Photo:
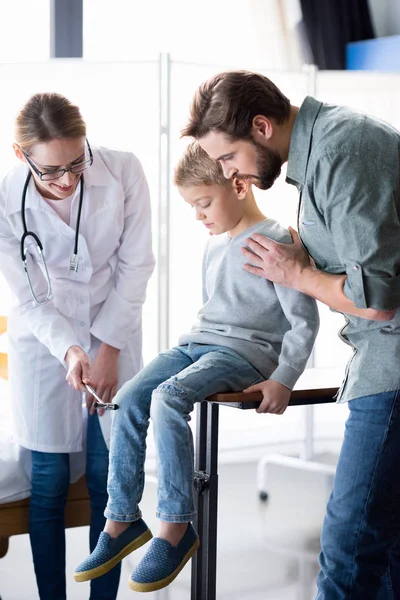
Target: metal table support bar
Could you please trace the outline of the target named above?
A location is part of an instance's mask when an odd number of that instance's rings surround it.
[[[197,421],[194,482],[197,502],[197,518],[194,524],[200,538],[200,547],[192,560],[192,573],[191,600],[216,600],[217,540],[218,482],[218,444],[219,404],[241,409],[253,409],[258,407],[262,398],[261,394],[228,393],[230,394],[216,394],[197,405]],[[337,387],[319,389],[297,390],[292,392],[291,400],[288,406],[294,406],[329,403],[335,402],[334,397],[337,391]]]
[[[192,600],[215,600],[216,596],[217,529],[218,493],[218,442],[219,406],[210,402],[201,402],[197,408],[197,430],[196,437],[197,441],[196,448],[194,481],[197,503],[197,518],[194,526],[200,537],[200,548],[192,560],[192,579],[191,596]]]

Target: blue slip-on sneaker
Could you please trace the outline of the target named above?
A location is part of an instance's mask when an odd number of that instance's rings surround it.
[[[114,539],[107,532],[101,531],[96,547],[89,557],[79,564],[75,571],[74,576],[75,581],[80,582],[88,581],[101,576],[105,574],[109,571],[125,557],[132,552],[140,547],[152,538],[152,534],[145,522],[141,518],[129,525],[127,529]]]
[[[129,587],[138,592],[149,592],[158,590],[167,586],[174,580],[189,560],[195,553],[199,546],[199,539],[192,525],[188,523],[188,527],[182,539],[177,546],[173,546],[166,540],[159,538],[154,538],[149,549],[146,553],[133,572],[129,580]]]

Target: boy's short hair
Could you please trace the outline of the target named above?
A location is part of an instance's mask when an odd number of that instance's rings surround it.
[[[175,169],[174,176],[174,185],[185,188],[203,185],[221,185],[228,188],[232,181],[224,177],[223,171],[221,165],[213,159],[205,152],[197,141],[193,141],[186,148]]]

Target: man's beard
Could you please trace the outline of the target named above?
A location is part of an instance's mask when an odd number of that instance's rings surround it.
[[[257,174],[236,174],[240,178],[251,180],[260,190],[267,190],[272,186],[281,173],[282,160],[277,151],[267,148],[266,148],[253,140],[251,140],[256,152],[256,164]]]

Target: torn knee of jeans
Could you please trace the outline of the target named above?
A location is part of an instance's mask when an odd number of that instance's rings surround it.
[[[171,378],[159,385],[153,393],[155,396],[159,394],[162,395],[167,394],[175,396],[182,398],[188,395],[188,391],[173,378]]]
[[[204,370],[212,368],[215,365],[210,361],[199,364],[195,363],[181,372],[171,377],[166,381],[159,385],[153,393],[154,394],[165,394],[165,393],[182,398],[192,393],[190,389],[184,387],[180,382],[184,382],[187,377]]]
[[[211,368],[214,366],[211,360],[207,362],[200,363],[195,363],[192,365],[188,367],[170,379],[175,379],[178,381],[183,380],[194,373],[197,373],[203,370],[206,370]]]

